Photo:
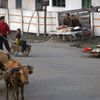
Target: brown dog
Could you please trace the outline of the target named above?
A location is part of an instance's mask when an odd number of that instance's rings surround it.
[[[3,64],[7,62],[8,60],[12,59],[10,56],[10,54],[4,51],[0,50],[0,60]]]
[[[2,70],[3,72],[5,68],[4,63],[8,62],[11,58],[12,59],[9,54],[10,53],[8,53],[4,51],[0,50],[0,73],[2,73]]]
[[[21,94],[21,96],[22,100],[24,100],[24,94],[23,96],[24,89],[24,85],[29,83],[28,77],[30,73],[31,75],[33,72],[33,67],[29,65],[25,66],[22,66],[21,63],[17,62],[19,61],[9,60],[8,63],[5,63],[6,68],[5,66],[6,70],[8,70],[12,68],[17,68],[17,67],[21,69],[17,72],[12,74],[5,78],[6,88],[6,100],[8,100],[8,89],[9,85],[12,86],[13,92],[13,96],[14,100],[19,100],[19,91]],[[20,88],[20,91],[19,90]]]

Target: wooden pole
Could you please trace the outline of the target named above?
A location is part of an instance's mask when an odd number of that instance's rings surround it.
[[[91,15],[91,23],[92,35],[92,39],[93,39],[95,35],[94,32],[94,12],[92,10]]]
[[[29,21],[27,32],[28,34],[29,31],[31,22],[33,17],[35,13],[35,11],[33,11],[33,13]]]
[[[10,23],[9,12],[9,8],[7,8],[7,13],[8,17],[7,15],[8,19],[8,24],[10,28]]]
[[[24,32],[24,26],[23,15],[23,9],[21,7],[21,15],[22,23],[21,21],[22,27],[22,35]]]
[[[44,9],[44,39],[46,39],[47,29],[46,24],[47,20],[46,16],[47,18],[47,6],[45,4]]]
[[[37,11],[38,21],[38,30],[37,35],[38,37],[40,33],[40,29],[39,20],[39,11]]]

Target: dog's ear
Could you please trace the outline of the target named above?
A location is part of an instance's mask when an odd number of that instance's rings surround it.
[[[29,70],[29,74],[32,74],[33,72],[33,66],[29,65],[27,65],[27,66]]]
[[[33,70],[33,66],[29,65],[26,66],[31,70]]]
[[[29,74],[32,74],[34,72],[31,70],[29,70]]]

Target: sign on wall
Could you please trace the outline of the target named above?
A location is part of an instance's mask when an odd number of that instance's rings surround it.
[[[49,6],[49,0],[43,0],[43,6]]]
[[[35,10],[38,11],[42,11],[43,9],[43,4],[42,0],[35,0]]]

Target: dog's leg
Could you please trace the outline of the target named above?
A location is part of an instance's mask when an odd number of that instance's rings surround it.
[[[6,96],[5,100],[9,100],[8,95],[8,84],[7,80],[5,80],[6,86],[6,94],[5,98]]]
[[[24,86],[23,84],[20,88],[21,90],[21,100],[24,100]]]
[[[16,88],[16,94],[17,100],[19,100],[19,90],[17,86]]]
[[[13,91],[12,95],[13,93],[13,99],[16,100],[17,100],[16,97],[16,87],[14,86],[11,88],[13,89],[12,93]]]

